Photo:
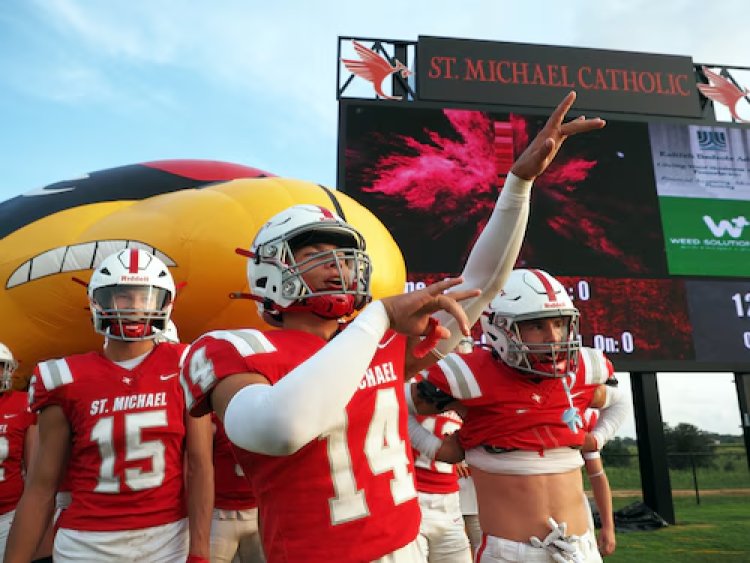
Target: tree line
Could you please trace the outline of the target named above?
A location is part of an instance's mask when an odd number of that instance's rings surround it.
[[[716,462],[717,450],[726,445],[742,445],[742,437],[738,436],[718,434],[702,430],[689,423],[679,423],[673,427],[664,422],[664,435],[669,467],[673,469],[687,469],[693,464],[702,467],[714,467]],[[617,467],[625,467],[630,466],[632,458],[635,457],[637,441],[632,438],[624,438],[616,437],[609,441],[601,451],[606,465]]]

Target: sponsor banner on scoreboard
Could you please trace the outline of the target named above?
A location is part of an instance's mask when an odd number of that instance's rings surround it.
[[[658,194],[662,196],[669,196],[741,200],[750,200],[750,130],[745,129],[694,125],[679,125],[663,123],[649,123],[649,133]]]
[[[576,109],[671,116],[700,117],[701,113],[691,57],[513,43],[481,41],[421,36],[418,43],[417,66],[417,99],[427,101],[460,102],[547,107],[555,107],[567,90],[576,89],[578,96]]]
[[[750,201],[724,200],[698,198],[668,197],[659,197],[659,204],[662,218],[664,238],[669,273],[675,275],[750,277]]]

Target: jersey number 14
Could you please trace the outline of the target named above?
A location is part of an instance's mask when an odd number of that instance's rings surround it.
[[[405,442],[401,437],[399,431],[399,404],[395,388],[379,389],[376,396],[374,412],[365,438],[364,449],[365,456],[374,475],[379,475],[389,471],[393,474],[390,487],[393,500],[396,505],[417,497],[413,476],[409,470],[409,462]],[[357,489],[347,438],[347,420],[342,425],[319,438],[327,442],[328,457],[335,496],[329,499],[330,517],[333,525],[340,524],[370,515],[364,489]]]

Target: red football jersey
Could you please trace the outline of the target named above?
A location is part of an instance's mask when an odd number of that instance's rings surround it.
[[[226,435],[223,425],[213,412],[211,418],[215,429],[213,443],[214,487],[215,496],[214,503],[215,508],[227,510],[243,510],[257,507],[257,502],[249,481],[234,455],[231,443]]]
[[[29,411],[27,393],[15,391],[6,391],[0,395],[0,514],[4,514],[14,509],[20,498],[24,487],[24,481],[22,472],[26,433],[29,427],[36,424],[36,415]]]
[[[548,449],[569,446],[581,446],[585,435],[583,414],[590,404],[597,386],[605,382],[613,373],[612,365],[599,350],[584,348],[580,352],[577,373],[562,378],[532,377],[510,367],[495,358],[489,350],[479,349],[468,355],[450,354],[427,372],[429,381],[467,406],[468,411],[459,434],[460,441],[465,450],[485,444],[503,448],[542,451]]]
[[[96,352],[43,362],[36,366],[29,400],[32,409],[38,412],[48,406],[60,405],[71,427],[71,448],[65,482],[72,495],[71,505],[62,513],[59,524],[63,528],[94,531],[130,530],[161,525],[186,517],[183,477],[185,430],[185,404],[179,378],[180,360],[187,348],[181,344],[161,343],[133,370],[124,369]]]
[[[426,493],[443,494],[458,492],[459,488],[457,472],[454,464],[431,460],[426,456],[414,449],[417,491]],[[462,420],[454,411],[447,411],[438,415],[416,416],[417,420],[428,430],[441,438],[445,435],[452,434],[460,429],[462,425]]]
[[[269,563],[282,561],[329,562],[362,562],[376,559],[394,551],[414,540],[418,534],[420,515],[414,483],[411,449],[408,445],[407,420],[403,384],[406,338],[389,331],[382,341],[355,394],[341,415],[340,424],[290,456],[268,456],[234,448],[236,457],[251,480],[258,501],[265,554]],[[325,345],[326,341],[309,333],[288,330],[270,331],[241,330],[210,332],[195,343],[183,368],[183,382],[192,413],[205,413],[207,396],[218,380],[236,373],[260,373],[274,384]]]

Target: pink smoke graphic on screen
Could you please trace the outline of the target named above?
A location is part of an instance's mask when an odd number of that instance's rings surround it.
[[[363,188],[367,192],[378,192],[390,197],[404,200],[407,208],[424,212],[438,211],[437,217],[446,224],[452,223],[457,213],[475,217],[484,215],[498,192],[496,184],[497,174],[493,148],[494,139],[491,118],[479,112],[455,110],[444,110],[445,114],[459,139],[455,140],[433,131],[425,131],[430,142],[421,142],[411,136],[397,135],[396,145],[401,144],[407,154],[394,154],[382,157],[374,164],[372,177],[376,178],[371,186]]]
[[[450,137],[431,130],[422,131],[428,141],[421,141],[412,136],[397,134],[387,140],[393,152],[379,158],[366,172],[371,183],[362,187],[363,191],[389,196],[396,206],[401,200],[406,211],[428,213],[441,223],[432,226],[435,232],[455,223],[475,223],[477,227],[473,239],[477,237],[489,217],[514,155],[520,155],[530,141],[530,124],[526,117],[511,114],[506,122],[496,122],[486,113],[463,110],[442,110],[451,127]],[[607,237],[604,227],[608,222],[607,216],[576,200],[576,191],[588,177],[598,161],[566,154],[563,150],[535,182],[535,198],[551,201],[557,211],[547,219],[547,225],[556,235],[592,249],[619,261],[633,271],[641,271],[643,267],[638,259],[628,255]],[[510,159],[498,156],[499,141],[512,142]],[[504,130],[511,139],[496,138],[496,132]],[[498,127],[497,123],[510,125]]]

